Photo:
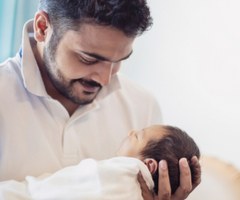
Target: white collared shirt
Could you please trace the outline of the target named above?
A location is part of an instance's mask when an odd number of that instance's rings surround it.
[[[22,58],[19,54],[0,65],[0,176],[0,181],[12,179],[22,181],[28,175],[36,177],[44,173],[53,173],[65,167],[78,164],[82,159],[89,158],[93,158],[99,160],[110,158],[114,156],[123,139],[131,129],[140,130],[151,125],[162,123],[160,110],[157,101],[151,94],[141,87],[124,76],[119,74],[113,76],[109,85],[102,88],[93,103],[78,108],[72,116],[70,117],[67,111],[60,102],[50,97],[47,93],[31,47],[34,43],[33,32],[33,21],[29,21],[24,28],[22,45]]]

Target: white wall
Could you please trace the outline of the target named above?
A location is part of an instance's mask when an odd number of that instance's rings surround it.
[[[175,125],[183,129],[193,137],[199,146],[202,153],[217,157],[235,165],[240,169],[240,59],[240,0],[183,0],[179,1],[167,0],[149,0],[154,18],[154,26],[150,31],[136,40],[134,47],[134,52],[131,58],[123,64],[121,71],[153,92],[159,101],[162,109],[165,124]]]

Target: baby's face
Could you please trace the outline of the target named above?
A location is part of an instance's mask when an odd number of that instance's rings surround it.
[[[142,158],[140,154],[140,153],[144,148],[147,144],[149,140],[159,139],[163,136],[164,132],[164,130],[162,126],[160,125],[156,125],[148,128],[144,129],[140,131],[130,131],[128,135],[123,141],[120,147],[116,153],[116,156],[122,156],[129,157],[133,157],[141,160]]]

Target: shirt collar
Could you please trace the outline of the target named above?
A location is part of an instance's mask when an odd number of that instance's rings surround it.
[[[35,95],[45,97],[50,97],[47,93],[42,79],[41,74],[36,61],[32,50],[32,46],[36,44],[36,42],[34,38],[33,21],[34,20],[30,20],[24,25],[22,43],[22,48],[20,49],[19,56],[21,59],[21,70],[24,82],[24,85],[28,91]],[[119,83],[118,75],[114,75],[111,79],[111,80],[108,86],[103,87],[96,97],[95,101],[99,101],[103,99],[112,93],[121,88],[120,81]]]

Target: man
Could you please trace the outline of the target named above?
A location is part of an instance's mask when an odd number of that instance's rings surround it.
[[[0,66],[0,124],[0,181],[13,180],[22,181],[27,175],[38,176],[46,172],[53,173],[65,167],[78,164],[84,158],[104,159],[112,157],[128,130],[134,129],[140,130],[151,125],[161,123],[161,116],[157,102],[152,95],[122,75],[117,75],[121,62],[132,55],[132,45],[136,37],[148,29],[151,25],[150,13],[145,0],[90,0],[86,1],[76,0],[39,0],[39,10],[35,16],[34,22],[30,21],[24,26],[22,49],[16,57],[8,60]],[[200,175],[197,182],[192,185],[189,169],[186,160],[180,160],[181,184],[175,194],[171,195],[166,161],[160,161],[159,176],[159,190],[157,199],[185,199],[189,193],[200,181]],[[153,197],[140,175],[139,177],[144,199],[152,199]],[[197,160],[193,161],[200,173],[199,164]]]

